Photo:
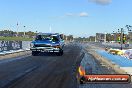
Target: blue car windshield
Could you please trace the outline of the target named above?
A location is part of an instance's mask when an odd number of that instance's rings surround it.
[[[35,40],[51,40],[53,38],[49,35],[37,35]]]
[[[54,42],[59,41],[59,38],[57,36],[47,35],[37,35],[35,40],[50,40]]]

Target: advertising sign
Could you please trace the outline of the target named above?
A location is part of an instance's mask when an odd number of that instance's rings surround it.
[[[0,52],[4,51],[15,50],[22,49],[22,41],[0,41]]]

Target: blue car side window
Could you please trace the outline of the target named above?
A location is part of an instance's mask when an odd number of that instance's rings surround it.
[[[56,37],[58,36],[53,36],[52,39],[52,41],[56,42],[60,40]]]
[[[36,38],[36,40],[42,40],[41,34],[40,36],[39,34]]]

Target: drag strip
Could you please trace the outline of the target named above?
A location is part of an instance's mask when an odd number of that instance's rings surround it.
[[[32,55],[26,55],[24,56],[17,57],[15,58],[11,58],[0,60],[0,64],[5,63],[6,63],[17,60],[23,59]]]
[[[96,59],[97,58],[93,56],[90,51],[94,49],[90,46],[86,48],[87,45],[83,44],[71,43],[69,44],[67,44],[64,49],[64,54],[61,56],[57,56],[56,54],[52,53],[51,54],[47,53],[40,53],[39,56],[30,56],[24,57],[21,59],[14,60],[0,64],[0,88],[107,88],[105,87],[110,88],[131,88],[132,86],[131,84],[79,84],[76,77],[78,67],[82,61],[86,62],[90,64],[93,70],[93,74],[107,74],[111,73],[112,74],[116,74],[116,72],[106,64]]]
[[[16,80],[21,77],[35,69],[40,65],[37,65],[33,60],[31,63],[30,59],[31,61],[30,57],[26,57],[22,59],[17,59],[17,61],[14,57],[15,60],[10,61],[6,62],[0,64],[0,88],[4,88],[2,87],[7,88],[5,87],[4,86],[8,85],[14,81],[15,80]]]
[[[74,65],[75,63],[80,61],[82,60],[78,60],[81,52],[81,48],[79,46],[71,44],[69,44],[65,46],[64,51],[64,55],[62,56],[57,56],[54,54],[52,54],[40,53],[39,56],[31,56],[25,57],[22,59],[11,61],[7,63],[0,64],[0,85],[1,85],[0,88],[77,88],[76,75],[75,76]],[[13,80],[9,82],[10,79],[12,79]]]

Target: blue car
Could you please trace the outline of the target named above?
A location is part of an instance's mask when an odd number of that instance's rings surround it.
[[[59,56],[63,55],[64,40],[61,38],[60,34],[56,33],[39,33],[38,35],[37,33],[35,40],[31,42],[30,47],[31,52],[32,50],[32,55],[35,56],[39,54],[41,52],[51,52],[55,53]]]

